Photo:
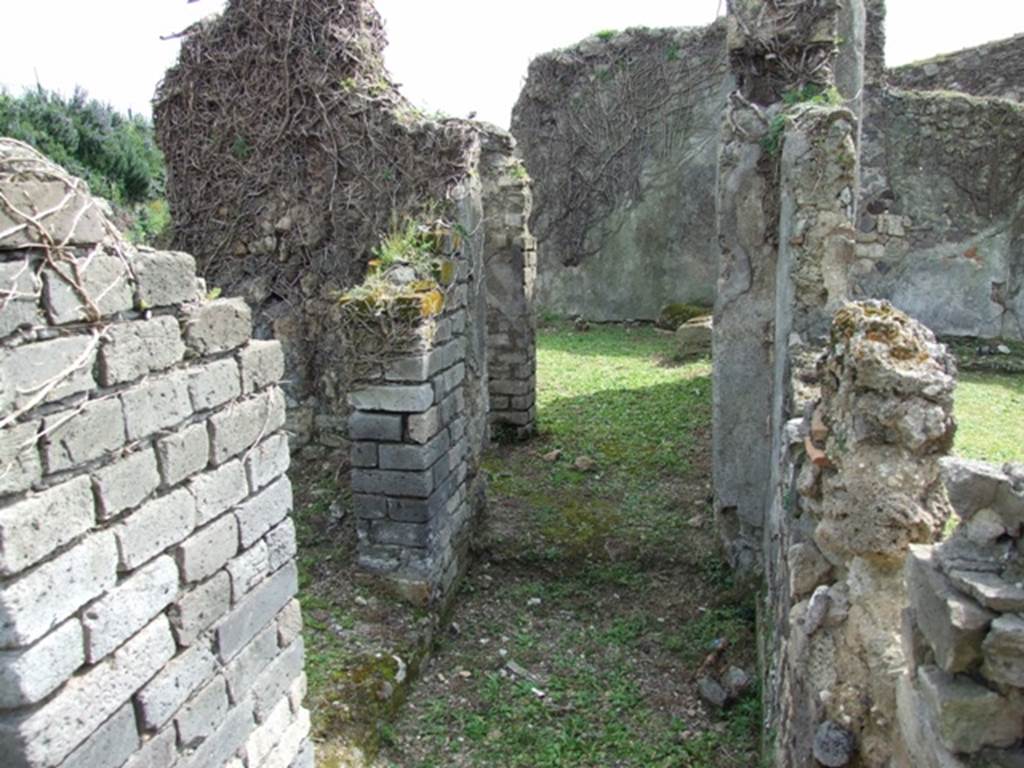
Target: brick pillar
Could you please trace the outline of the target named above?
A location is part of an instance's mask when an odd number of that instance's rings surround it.
[[[464,280],[449,290],[443,314],[421,323],[416,351],[388,362],[376,375],[358,380],[347,398],[353,410],[349,421],[354,509],[358,519],[359,563],[364,569],[387,576],[403,596],[422,605],[443,599],[465,563],[470,508],[467,484],[469,469],[465,384],[467,378],[466,295]]]
[[[0,345],[0,763],[6,768],[97,768],[167,766],[210,768],[247,764],[313,768],[309,713],[302,706],[305,685],[292,508],[284,398],[278,385],[284,362],[278,342],[251,340],[251,314],[242,299],[205,300],[190,254],[135,250],[118,236],[81,184],[18,142],[0,139],[0,192],[18,211],[0,204],[0,209]]]
[[[490,421],[495,437],[500,439],[504,434],[517,439],[529,437],[536,430],[536,328],[534,293],[537,269],[536,245],[527,225],[532,207],[530,183],[522,163],[515,155],[515,142],[511,135],[497,129],[489,129],[482,137],[481,172],[483,186],[485,217],[484,253],[487,301],[487,347],[490,400]]]

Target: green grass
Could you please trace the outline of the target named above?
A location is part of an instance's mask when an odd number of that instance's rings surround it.
[[[961,374],[955,396],[955,412],[958,423],[955,452],[964,457],[997,463],[1008,462],[1024,462],[1024,376],[1008,374],[966,372]]]
[[[709,450],[711,407],[710,361],[704,358],[673,364],[674,339],[649,327],[595,326],[585,333],[549,318],[538,335],[538,438],[531,443],[498,446],[484,457],[489,478],[486,558],[469,573],[452,618],[463,628],[457,637],[445,639],[431,667],[437,671],[414,690],[408,712],[386,754],[394,766],[429,768],[436,766],[561,768],[600,766],[686,768],[744,768],[755,764],[760,730],[760,700],[755,692],[724,713],[704,713],[697,701],[693,674],[716,640],[725,640],[727,662],[754,669],[754,592],[738,589],[719,555],[711,524]],[[505,659],[513,659],[537,678],[529,681],[500,673]],[[578,471],[572,463],[583,455],[597,462],[593,471]],[[554,462],[543,458],[557,449],[562,455]]]
[[[556,558],[597,550],[613,534],[634,544],[680,536],[686,519],[672,503],[671,482],[690,471],[697,447],[710,422],[710,362],[704,358],[681,365],[668,363],[674,351],[672,338],[649,328],[597,327],[587,332],[576,332],[560,325],[540,330],[538,342],[538,405],[544,446],[537,451],[561,450],[563,456],[551,465],[538,459],[508,464],[508,457],[492,454],[485,461],[494,494],[522,499],[534,512],[534,519],[549,547],[534,553],[539,557]],[[594,472],[581,472],[572,466],[577,457],[588,457],[597,463]]]

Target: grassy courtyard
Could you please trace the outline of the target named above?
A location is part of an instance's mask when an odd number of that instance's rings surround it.
[[[757,765],[760,705],[756,689],[724,712],[705,705],[695,685],[704,669],[718,674],[734,664],[756,677],[754,643],[755,589],[736,583],[718,554],[712,520],[710,467],[711,371],[710,360],[672,361],[673,339],[648,327],[599,326],[583,333],[561,324],[539,332],[538,366],[541,434],[528,444],[494,446],[484,461],[490,484],[488,513],[476,546],[477,556],[457,598],[453,614],[438,626],[423,614],[401,606],[354,570],[355,541],[346,515],[345,480],[331,463],[305,465],[297,506],[310,690],[321,767],[359,764],[352,743],[369,748],[375,768],[670,766],[674,768],[745,768]],[[1024,376],[1010,372],[969,370],[962,373],[956,397],[957,454],[997,462],[1024,459]],[[434,639],[437,651],[414,685],[399,685],[388,658],[414,659]]]
[[[965,457],[997,463],[1008,462],[1024,462],[1024,374],[984,372],[965,372],[960,375],[955,397],[955,414],[959,423],[954,452]]]
[[[422,681],[416,687],[396,726],[387,730],[382,765],[416,768],[487,766],[553,768],[561,766],[666,766],[724,768],[756,765],[760,703],[754,690],[725,713],[708,709],[696,694],[696,678],[703,663],[713,672],[735,664],[754,676],[754,593],[735,584],[717,553],[711,520],[710,439],[710,363],[705,359],[682,364],[671,362],[672,340],[650,328],[598,327],[584,333],[561,327],[540,332],[538,367],[542,436],[527,445],[495,447],[485,461],[490,480],[489,510],[476,561],[459,596],[452,623]],[[726,646],[722,656],[710,654],[716,643]]]

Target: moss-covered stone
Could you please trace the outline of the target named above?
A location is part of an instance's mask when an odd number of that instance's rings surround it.
[[[656,325],[661,328],[674,331],[687,322],[695,318],[708,315],[712,312],[709,307],[685,303],[672,303],[663,307],[659,315]]]

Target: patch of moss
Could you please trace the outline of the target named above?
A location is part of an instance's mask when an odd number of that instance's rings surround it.
[[[455,251],[461,238],[458,232],[448,223],[439,219],[426,223],[410,220],[384,237],[374,252],[376,258],[369,262],[367,274],[363,282],[340,295],[338,300],[346,311],[361,315],[391,314],[396,319],[411,322],[436,316],[444,309],[444,289],[454,283],[457,275],[457,264],[446,255],[448,247]]]
[[[695,304],[681,303],[671,303],[662,308],[656,323],[658,327],[668,330],[676,330],[685,323],[695,318],[711,314],[712,308]]]

